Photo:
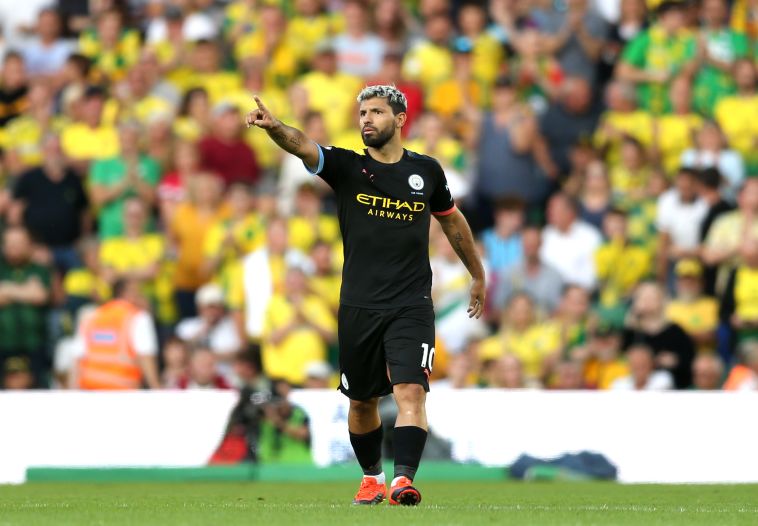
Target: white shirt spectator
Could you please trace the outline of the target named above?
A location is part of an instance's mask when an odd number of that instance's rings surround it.
[[[369,77],[377,74],[381,68],[382,61],[385,51],[385,44],[383,40],[373,34],[369,34],[357,39],[347,34],[336,36],[333,43],[337,56],[338,68],[341,72],[362,77]]]
[[[679,193],[674,187],[661,195],[658,199],[656,225],[659,231],[669,235],[674,246],[686,249],[695,249],[699,244],[700,226],[709,209],[707,202],[699,198],[691,202],[682,202]]]
[[[184,40],[188,42],[194,42],[198,40],[212,40],[216,38],[218,30],[216,25],[211,17],[204,13],[196,12],[187,16],[183,21],[182,32]],[[158,18],[150,22],[147,31],[147,44],[154,44],[166,40],[168,34],[166,20],[163,18]]]
[[[233,320],[230,316],[225,316],[222,320],[209,330],[205,340],[210,349],[217,354],[227,354],[237,352],[243,346]],[[178,338],[184,341],[193,341],[203,332],[205,324],[204,320],[198,317],[183,320],[177,326],[175,331]]]
[[[638,390],[655,391],[659,391],[670,390],[674,388],[673,376],[667,371],[660,370],[658,371],[653,371],[643,388]],[[611,390],[626,390],[624,391],[637,390],[632,376],[625,376],[614,381],[611,386]]]
[[[72,43],[60,40],[54,42],[49,46],[43,45],[41,41],[37,40],[23,46],[22,53],[28,73],[32,75],[45,75],[55,73],[61,69],[69,56],[73,52],[74,48]]]
[[[595,227],[577,219],[565,233],[550,225],[546,226],[543,232],[543,239],[540,251],[540,257],[543,262],[557,270],[566,284],[575,284],[587,289],[594,288],[596,281],[596,273],[594,259],[594,254],[602,242],[602,237]]]

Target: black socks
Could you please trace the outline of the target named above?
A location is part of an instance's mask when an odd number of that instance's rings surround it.
[[[358,461],[363,471],[364,475],[376,476],[382,473],[381,456],[383,429],[381,425],[375,430],[364,434],[355,434],[350,431],[350,441]]]
[[[395,455],[394,474],[394,478],[404,476],[413,481],[420,462],[427,436],[427,431],[419,427],[413,426],[404,426],[394,428],[394,451]]]

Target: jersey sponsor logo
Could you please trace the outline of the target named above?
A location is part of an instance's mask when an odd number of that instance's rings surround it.
[[[366,194],[361,193],[356,195],[357,202],[368,207],[367,215],[384,218],[393,219],[404,221],[413,221],[415,213],[422,212],[425,208],[425,203],[420,201],[407,201],[385,197]]]
[[[424,180],[419,174],[413,174],[408,177],[408,182],[411,188],[415,190],[421,190],[424,186]]]

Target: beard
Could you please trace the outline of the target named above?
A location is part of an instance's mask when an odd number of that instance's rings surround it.
[[[390,127],[390,128],[383,130],[374,129],[373,135],[367,137],[362,130],[361,135],[362,139],[365,146],[380,149],[391,140],[395,133],[395,127]]]

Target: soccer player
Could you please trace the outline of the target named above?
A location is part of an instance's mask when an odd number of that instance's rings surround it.
[[[393,393],[399,410],[394,430],[395,464],[389,495],[390,504],[417,505],[422,494],[412,485],[428,435],[425,402],[435,354],[434,314],[431,297],[431,272],[428,253],[430,219],[433,214],[473,279],[470,293],[469,316],[479,318],[483,310],[485,291],[485,273],[467,221],[454,204],[441,166],[432,158],[405,150],[401,142],[401,130],[406,121],[407,97],[393,86],[370,86],[359,93],[361,135],[366,148],[362,154],[334,147],[318,145],[298,130],[277,120],[256,95],[257,108],[247,114],[247,124],[262,128],[282,149],[301,158],[309,171],[323,179],[335,190],[345,255],[338,322],[340,389],[350,400],[348,423],[351,443],[364,475],[353,504],[379,504],[387,494],[381,462],[382,427],[378,410],[379,397]]]

